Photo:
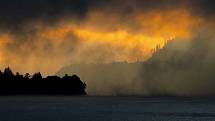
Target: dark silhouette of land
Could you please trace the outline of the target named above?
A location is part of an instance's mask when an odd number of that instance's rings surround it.
[[[66,75],[61,78],[62,77],[54,76],[49,76],[45,78],[43,78],[40,72],[35,74],[31,77],[29,73],[27,73],[24,75],[18,74],[20,73],[13,74],[13,73],[9,67],[5,68],[4,72],[0,71],[0,95],[86,95],[85,88],[86,88],[86,84],[81,81],[79,77],[75,75],[71,76]]]

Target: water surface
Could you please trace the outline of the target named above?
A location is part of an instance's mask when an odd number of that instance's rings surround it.
[[[193,98],[165,97],[86,97],[75,97],[63,96],[51,97],[39,96],[35,97],[31,96],[13,96],[11,97],[0,97],[0,121],[158,121],[195,121],[200,120],[207,121],[211,121],[215,120],[215,98],[208,98],[198,97]]]

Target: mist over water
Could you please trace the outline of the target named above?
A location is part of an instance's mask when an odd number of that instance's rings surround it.
[[[82,80],[87,84],[87,88],[86,89],[89,95],[98,95],[102,96],[107,95],[140,95],[144,94],[142,82],[142,80],[139,75],[142,69],[143,63],[141,62],[134,63],[120,62],[114,62],[116,63],[104,64],[78,64],[65,67],[60,70],[56,73],[57,75],[62,76],[66,73],[71,74],[75,74],[79,75]]]

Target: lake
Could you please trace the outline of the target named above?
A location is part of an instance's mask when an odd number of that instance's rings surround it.
[[[209,97],[206,98],[202,97],[197,97],[193,98],[189,97],[128,97],[96,97],[86,96],[80,97],[58,96],[49,97],[43,96],[10,96],[8,97],[0,97],[0,121],[158,121],[199,121],[201,120],[206,121],[210,121],[215,120],[215,98]]]

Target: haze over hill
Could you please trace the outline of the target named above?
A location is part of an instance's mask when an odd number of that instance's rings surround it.
[[[203,95],[215,95],[215,74],[214,76],[215,68],[215,58],[214,51],[215,45],[214,36],[209,34],[204,34],[208,36],[196,35],[191,41],[175,40],[167,43],[164,47],[160,49],[158,48],[150,59],[144,62],[129,63],[125,62],[118,62],[107,64],[78,64],[65,67],[60,70],[55,74],[60,75],[64,73],[72,74],[74,73],[80,75],[80,77],[84,79],[88,85],[88,90],[89,94],[94,95],[176,95],[180,96]]]

